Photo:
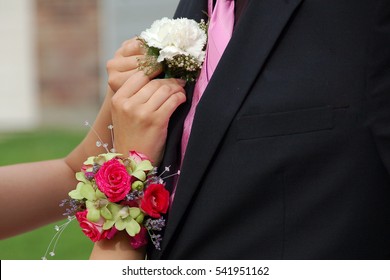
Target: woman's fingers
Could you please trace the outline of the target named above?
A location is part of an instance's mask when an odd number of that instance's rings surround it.
[[[152,80],[142,72],[140,71],[130,77],[117,92],[112,98],[111,110],[115,137],[115,146],[118,151],[122,153],[132,149],[139,151],[147,155],[152,159],[158,161],[161,157],[164,148],[169,118],[179,105],[186,101],[185,92],[183,88],[185,82],[180,80],[172,79],[156,79]]]
[[[146,84],[150,82],[150,78],[142,71],[137,71],[129,77],[120,88],[116,93],[113,98],[113,100],[117,100],[120,102],[124,102],[142,89]]]
[[[148,109],[148,111],[158,111],[164,104],[166,102],[170,99],[172,95],[174,95],[178,93],[182,93],[185,98],[185,92],[183,87],[185,84],[174,79],[161,79],[163,80],[159,80],[157,89],[155,91],[146,102],[145,102]],[[138,94],[134,96],[135,98]],[[152,82],[149,84],[152,84],[153,80]]]
[[[125,72],[117,72],[114,74],[109,74],[108,79],[108,83],[111,89],[115,92],[117,92],[122,85],[133,75],[137,72],[140,72],[136,69]]]
[[[137,55],[141,54],[145,54],[146,49],[145,48],[140,40],[135,37],[133,38],[123,42],[121,46],[116,53],[115,56],[121,56],[125,57]]]
[[[149,112],[157,111],[173,94],[180,92],[184,94],[184,88],[185,82],[181,80],[171,79],[156,79],[150,81],[148,77],[140,74],[139,72],[131,76],[118,91],[113,98],[117,103],[121,104],[130,103],[134,105],[143,105],[145,110]]]
[[[139,65],[139,61],[143,59],[145,55],[134,55],[132,56],[126,57],[122,56],[118,57],[114,57],[113,59],[108,60],[106,67],[109,72],[111,71],[124,72],[135,69],[137,69]]]
[[[159,108],[156,112],[157,114],[157,118],[161,120],[167,124],[170,118],[176,109],[182,104],[186,101],[186,97],[185,92],[178,91],[171,95],[169,97]]]
[[[136,38],[132,38],[132,39],[125,41],[120,48],[116,51],[115,56],[111,59],[107,61],[106,68],[108,75],[108,83],[111,89],[115,92],[123,85],[126,80],[138,70],[139,66],[139,61],[143,59],[145,50],[140,41]],[[156,76],[160,73],[153,73],[152,77]]]

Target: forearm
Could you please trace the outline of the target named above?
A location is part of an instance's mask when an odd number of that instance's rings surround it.
[[[111,99],[114,93],[108,88],[106,96],[99,113],[95,121],[92,126],[87,135],[83,140],[65,159],[66,163],[76,172],[80,171],[83,163],[88,157],[98,155],[106,152],[103,146],[98,147],[96,144],[97,140],[103,142],[102,145],[107,144],[109,150],[113,147],[111,131],[107,127],[112,124],[111,117]]]
[[[103,153],[105,149],[96,146],[97,135],[91,130],[81,144],[76,147],[66,158],[53,160],[19,164],[0,167],[0,206],[3,214],[0,217],[0,223],[2,226],[0,233],[0,239],[7,238],[33,229],[66,217],[61,214],[66,210],[59,206],[61,200],[68,198],[68,192],[76,187],[77,182],[75,178],[75,173],[79,171],[87,157]],[[93,126],[93,130],[96,131],[103,140],[111,144],[111,138],[110,133],[107,127],[111,122],[110,107],[110,100],[113,92],[109,91],[106,99]]]
[[[0,215],[0,223],[2,226],[0,233],[0,239],[6,238],[20,233],[28,231],[54,221],[64,218],[62,215],[64,209],[58,206],[62,199],[67,198],[67,193],[74,187],[76,182],[73,171],[62,158],[55,160],[5,166],[0,168],[1,187],[0,188],[0,203],[2,211],[2,215]]]

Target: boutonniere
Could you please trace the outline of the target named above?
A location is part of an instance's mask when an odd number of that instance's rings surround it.
[[[162,67],[166,78],[179,78],[188,81],[195,81],[198,76],[205,58],[205,52],[207,40],[207,23],[203,20],[199,23],[194,20],[185,18],[173,19],[163,18],[154,22],[151,27],[140,34],[139,39],[146,49],[146,58],[143,60],[139,60],[139,69],[145,71],[146,75]]]

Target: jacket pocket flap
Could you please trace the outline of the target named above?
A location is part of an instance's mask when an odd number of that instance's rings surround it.
[[[325,107],[313,108],[303,110],[282,112],[247,116],[240,117],[238,120],[238,139],[241,140],[285,135],[304,133],[330,129],[333,129],[333,109],[329,106]]]

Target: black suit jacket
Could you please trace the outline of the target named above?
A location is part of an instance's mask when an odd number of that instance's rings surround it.
[[[177,259],[390,259],[390,0],[252,0],[236,27],[232,38],[198,106],[173,205],[170,211],[161,251],[149,250],[149,258]],[[191,99],[192,89],[187,87],[189,99],[186,105],[180,107],[171,119],[164,164],[176,167],[183,121]],[[175,16],[202,19],[207,0],[181,0]]]

